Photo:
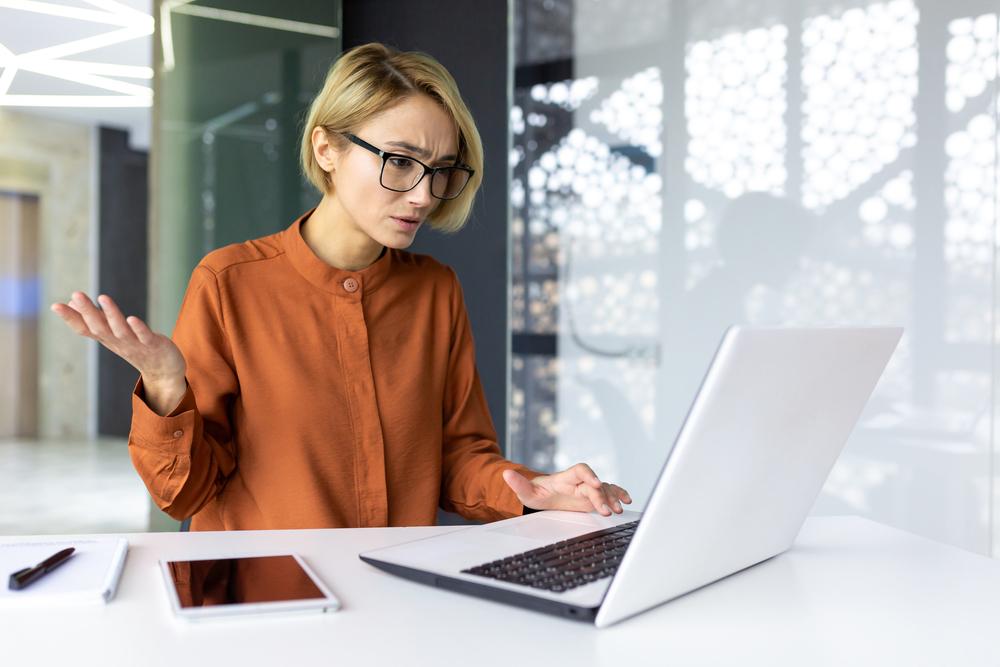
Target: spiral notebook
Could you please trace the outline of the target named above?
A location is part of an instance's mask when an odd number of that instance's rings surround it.
[[[89,537],[80,539],[62,540],[0,538],[0,607],[90,603],[105,603],[113,599],[124,565],[129,544],[125,538],[111,537]],[[22,590],[8,590],[8,577],[12,573],[26,567],[32,567],[66,547],[74,547],[76,551],[66,562]]]

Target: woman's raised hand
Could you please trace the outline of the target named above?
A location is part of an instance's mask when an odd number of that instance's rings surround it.
[[[159,414],[168,414],[180,401],[186,388],[186,363],[180,350],[170,338],[152,331],[140,318],[133,316],[126,317],[112,299],[105,294],[98,297],[99,308],[84,292],[73,292],[68,303],[53,303],[51,309],[77,334],[97,341],[133,366],[142,374],[147,403]]]

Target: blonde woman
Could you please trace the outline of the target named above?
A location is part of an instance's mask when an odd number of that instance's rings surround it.
[[[82,291],[51,307],[75,332],[98,341],[133,365],[142,375],[134,391],[129,453],[157,506],[178,521],[192,516],[191,530],[269,529],[433,525],[438,506],[475,520],[489,521],[522,514],[528,508],[621,513],[631,497],[620,486],[601,482],[585,463],[548,476],[502,458],[476,369],[471,331],[456,273],[430,257],[406,252],[422,225],[455,232],[466,222],[482,178],[483,152],[479,134],[450,74],[432,57],[369,43],[346,52],[337,60],[309,111],[300,154],[304,173],[323,195],[318,205],[280,233],[211,251],[194,269],[171,340],[133,316],[126,318],[110,297],[99,295],[97,306]]]

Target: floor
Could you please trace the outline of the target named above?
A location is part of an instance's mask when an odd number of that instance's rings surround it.
[[[149,530],[149,494],[131,464],[125,439],[51,441],[35,440],[0,440],[0,535],[77,534],[123,532],[143,532]]]

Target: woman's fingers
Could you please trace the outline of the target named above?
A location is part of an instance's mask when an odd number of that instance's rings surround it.
[[[590,466],[584,463],[578,463],[571,469],[576,475],[579,480],[584,482],[596,489],[601,489],[601,482]]]
[[[606,493],[609,498],[613,500],[619,510],[624,511],[622,504],[631,504],[632,500],[628,492],[618,485],[607,483],[605,486]]]
[[[156,336],[140,318],[134,316],[126,317],[114,301],[106,295],[99,296],[98,301],[103,309],[98,309],[84,292],[74,292],[69,302],[52,304],[51,310],[62,318],[65,323],[76,333],[85,337],[97,339],[106,344],[116,339],[122,343],[149,345],[155,342]],[[122,348],[116,347],[114,351],[119,354]]]
[[[621,487],[617,485],[611,484],[612,489],[616,495],[618,499],[626,504],[632,504],[632,499],[630,495],[626,490]]]
[[[72,308],[78,312],[82,317],[87,326],[94,336],[103,340],[110,338],[112,334],[105,315],[97,308],[86,294],[82,292],[74,292],[68,304]]]
[[[596,511],[603,516],[610,516],[611,512],[606,506],[605,498],[603,490],[581,484],[578,488],[582,489],[583,494],[588,498]],[[611,503],[607,503],[609,507]]]
[[[612,509],[616,513],[622,513],[623,509],[618,496],[613,485],[609,483],[603,483],[603,492],[607,506]]]
[[[143,345],[150,345],[155,341],[156,335],[139,317],[133,316],[129,316],[126,320],[127,324],[138,339]]]
[[[127,343],[135,341],[137,337],[126,322],[126,318],[113,300],[108,295],[102,295],[98,297],[98,301],[106,317],[106,320],[114,336],[120,340]]]
[[[51,310],[61,317],[66,324],[77,334],[89,338],[95,337],[86,324],[82,316],[74,309],[63,303],[56,303],[51,306]]]

